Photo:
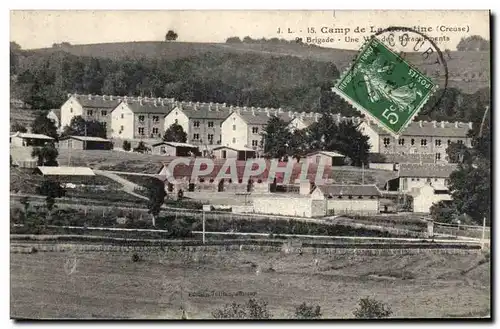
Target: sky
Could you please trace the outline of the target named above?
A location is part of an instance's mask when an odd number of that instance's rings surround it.
[[[34,11],[10,11],[10,40],[18,43],[24,49],[51,47],[53,43],[68,42],[72,44],[84,44],[138,41],[163,41],[167,31],[172,28],[179,36],[178,41],[191,42],[224,42],[230,36],[261,38],[270,38],[275,37],[289,39],[300,37],[306,42],[308,38],[323,38],[334,37],[334,42],[323,42],[321,46],[334,48],[359,49],[362,43],[362,36],[369,36],[371,27],[384,28],[391,26],[424,27],[434,29],[426,35],[433,37],[447,37],[440,44],[443,48],[454,49],[462,37],[477,34],[489,40],[489,11],[337,11],[198,11],[174,11],[102,10],[96,11],[84,10],[58,11],[40,10]],[[466,31],[435,32],[438,28],[465,29]],[[365,28],[365,33],[358,33],[354,31],[356,27]],[[353,41],[356,37],[361,37],[359,41]],[[352,37],[348,42],[345,37]],[[313,27],[316,33],[310,32]]]

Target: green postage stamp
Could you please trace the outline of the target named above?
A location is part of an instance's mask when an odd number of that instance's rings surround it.
[[[333,91],[351,104],[355,108],[375,121],[389,132],[396,137],[400,135],[417,114],[433,93],[439,86],[420,72],[376,38],[372,37],[363,47],[350,69],[346,71],[334,86]]]

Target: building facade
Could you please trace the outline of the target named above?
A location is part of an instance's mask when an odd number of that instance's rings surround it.
[[[391,154],[433,154],[437,163],[442,163],[447,162],[446,155],[446,148],[453,142],[461,143],[471,148],[471,138],[467,137],[467,133],[472,127],[472,123],[452,122],[423,121],[413,122],[405,129],[401,136],[397,139],[378,126],[377,124],[363,121],[360,126],[361,132],[369,137],[370,153]]]
[[[423,187],[427,184],[438,190],[448,190],[448,185],[449,177],[453,171],[458,167],[454,164],[400,164],[399,169],[399,190],[402,192],[413,192]]]

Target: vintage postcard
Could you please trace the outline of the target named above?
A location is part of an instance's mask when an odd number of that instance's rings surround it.
[[[490,11],[331,10],[317,11],[148,11],[92,10],[56,11],[16,10],[10,12],[10,317],[16,320],[47,319],[261,320],[276,319],[310,320],[401,319],[492,319],[491,262],[491,48]]]

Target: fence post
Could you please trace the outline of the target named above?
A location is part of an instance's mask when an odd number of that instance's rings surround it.
[[[486,217],[483,217],[483,222],[482,233],[481,246],[481,250],[484,250],[485,240],[485,231]],[[491,231],[490,234],[491,236]]]

